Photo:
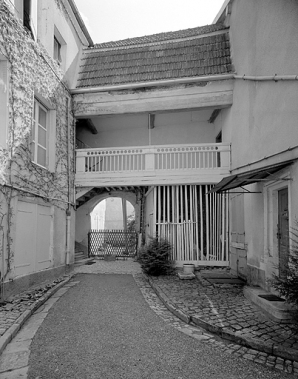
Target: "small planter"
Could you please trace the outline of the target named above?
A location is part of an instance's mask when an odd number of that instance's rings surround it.
[[[186,274],[193,274],[195,270],[195,265],[193,264],[183,264],[183,273]]]

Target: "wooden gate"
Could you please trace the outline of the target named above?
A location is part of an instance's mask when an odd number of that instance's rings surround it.
[[[173,245],[172,257],[176,264],[180,265],[186,262],[191,262],[198,265],[221,266],[225,266],[229,265],[228,246],[228,199],[227,195],[220,195],[213,193],[208,193],[214,185],[179,185],[177,186],[159,186],[155,187],[154,200],[154,210],[155,230],[157,235],[166,239]]]
[[[95,256],[99,257],[103,257],[107,255],[113,255],[124,258],[127,257],[133,257],[136,255],[137,243],[137,236],[136,232],[127,231],[121,230],[91,230],[88,234],[88,253],[89,257]]]

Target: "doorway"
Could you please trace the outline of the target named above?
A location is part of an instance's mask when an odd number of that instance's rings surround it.
[[[288,188],[285,188],[278,191],[278,230],[277,234],[278,242],[279,266],[279,277],[285,277],[287,269],[289,257],[289,225]]]

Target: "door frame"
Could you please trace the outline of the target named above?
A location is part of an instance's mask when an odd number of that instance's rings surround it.
[[[278,215],[279,211],[278,196],[280,190],[284,189],[288,189],[289,226],[289,230],[291,230],[292,224],[291,190],[290,171],[288,169],[279,174],[279,179],[289,179],[287,180],[280,180],[273,182],[264,185],[264,261],[264,267],[267,279],[271,279],[274,274],[279,276],[279,251],[278,228]],[[288,241],[291,248],[291,240]]]
[[[279,264],[279,276],[283,277],[287,276],[285,272],[288,261],[289,249],[290,238],[289,231],[289,195],[288,188],[286,187],[279,190],[278,193],[278,242]],[[283,202],[282,201],[283,194],[281,194],[286,190],[287,208],[287,216],[286,229],[288,229],[284,231],[284,241],[282,238],[283,233],[282,232],[282,221],[284,218],[282,215],[283,210],[282,207]],[[285,247],[284,246],[282,242],[285,242]],[[286,246],[286,252],[285,250]]]

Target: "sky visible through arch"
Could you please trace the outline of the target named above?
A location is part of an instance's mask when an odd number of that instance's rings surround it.
[[[92,38],[94,43],[98,43],[118,40],[165,32],[181,30],[211,24],[219,11],[225,0],[74,0],[77,6]]]

